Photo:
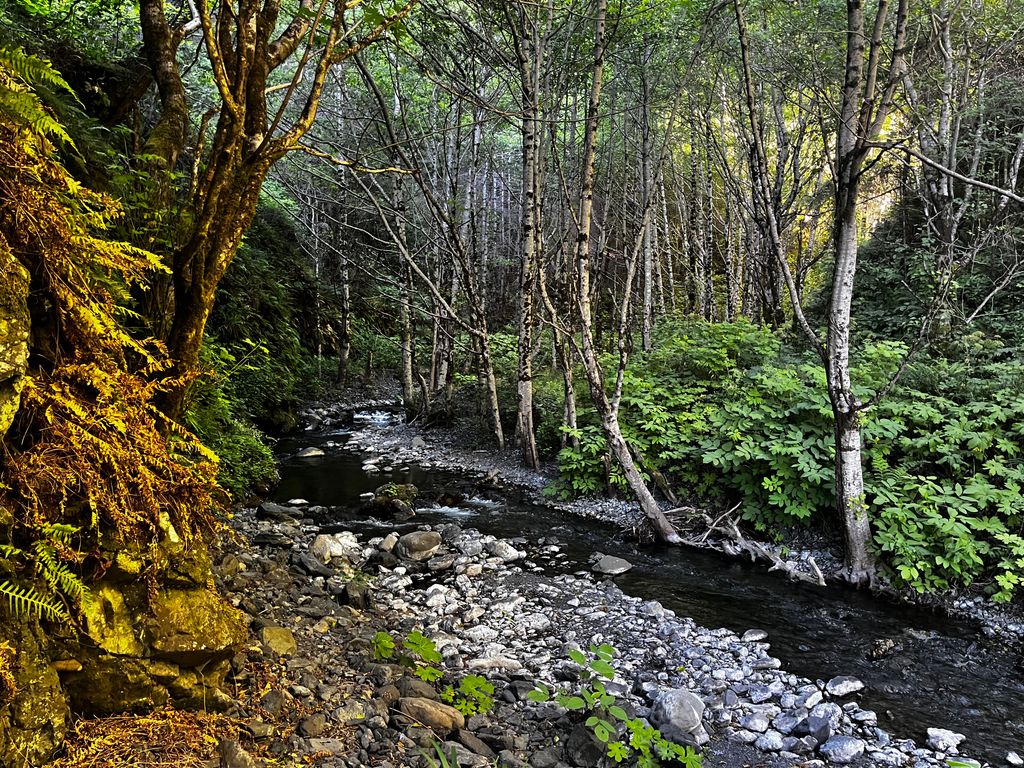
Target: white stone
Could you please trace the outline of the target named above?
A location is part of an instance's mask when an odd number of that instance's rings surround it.
[[[941,752],[955,754],[961,742],[965,740],[966,736],[947,729],[937,728],[927,728],[927,744],[931,748]]]

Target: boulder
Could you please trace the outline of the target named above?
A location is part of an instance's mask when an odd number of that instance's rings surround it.
[[[826,690],[832,697],[844,697],[864,689],[864,683],[856,677],[846,676],[839,676],[830,679],[826,685]]]
[[[593,567],[594,572],[606,575],[618,575],[627,572],[632,568],[632,564],[621,558],[609,555],[605,555],[598,560]]]
[[[403,697],[398,700],[396,707],[405,723],[418,724],[428,727],[440,736],[445,736],[455,730],[465,728],[465,718],[463,714],[451,706],[429,699],[421,697]]]
[[[325,456],[325,452],[321,449],[317,447],[310,446],[302,449],[295,454],[295,458],[317,458]]]
[[[966,736],[947,729],[937,728],[927,728],[927,742],[928,746],[935,750],[940,752],[956,754],[960,743],[964,741]]]
[[[854,762],[863,754],[866,745],[863,740],[848,735],[837,735],[832,737],[820,747],[820,752],[830,762],[837,764],[846,764]]]
[[[295,520],[302,517],[302,510],[297,508],[281,505],[273,502],[265,501],[258,506],[257,511],[257,517],[263,519],[267,519],[281,522]]]
[[[371,500],[364,504],[361,510],[364,514],[382,519],[389,519],[397,521],[402,521],[410,519],[416,515],[412,506],[419,491],[415,485],[407,484],[388,483],[377,488]]]
[[[396,549],[399,556],[416,561],[422,561],[427,560],[433,556],[439,548],[441,543],[441,536],[435,531],[416,531],[400,536]]]
[[[701,698],[689,690],[680,688],[663,692],[655,700],[650,713],[650,721],[669,740],[678,743],[691,743],[698,739],[703,729],[702,722],[705,706]]]
[[[247,624],[244,615],[211,590],[186,590],[171,589],[160,592],[153,608],[153,615],[143,623],[150,654],[153,658],[162,659],[190,667],[198,667],[222,660],[229,659],[239,651],[247,638]]]
[[[486,543],[484,547],[489,554],[499,558],[504,562],[511,562],[523,557],[523,553],[519,552],[516,548],[506,541],[498,539]]]
[[[336,558],[346,558],[354,552],[358,552],[361,548],[354,534],[348,531],[336,534],[321,534],[316,537],[310,547],[310,554],[325,564]]]
[[[267,626],[260,630],[260,640],[267,649],[276,656],[289,656],[295,653],[297,648],[297,644],[293,634],[289,629],[275,626]]]

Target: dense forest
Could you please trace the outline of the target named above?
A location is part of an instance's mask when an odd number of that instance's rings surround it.
[[[469,429],[479,447],[513,455],[529,470],[556,463],[559,477],[545,492],[560,499],[609,495],[637,501],[652,538],[670,546],[730,515],[745,536],[782,544],[809,533],[841,554],[847,583],[945,595],[972,589],[996,602],[1019,604],[1024,575],[1024,189],[1024,6],[1010,0],[726,0],[372,1],[365,0],[8,0],[0,5],[0,574],[0,705],[8,705],[36,669],[37,686],[61,687],[40,658],[123,652],[143,615],[192,614],[225,638],[220,652],[176,662],[205,671],[169,698],[192,705],[223,681],[240,620],[210,592],[208,547],[235,505],[270,491],[277,477],[271,439],[296,427],[301,406],[350,388],[395,385],[406,420],[428,429]],[[63,734],[63,710],[2,758],[38,760]],[[76,712],[134,710],[137,700],[84,687],[73,695]],[[152,676],[158,629],[131,674]],[[37,730],[0,712],[0,734]]]

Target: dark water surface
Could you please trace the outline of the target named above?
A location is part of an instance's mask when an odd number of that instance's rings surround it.
[[[564,571],[584,569],[594,550],[624,556],[634,564],[633,570],[615,580],[626,593],[658,601],[709,628],[724,626],[740,633],[752,627],[768,630],[772,651],[789,671],[814,679],[850,674],[866,682],[860,704],[879,713],[879,724],[898,738],[914,738],[923,744],[927,727],[945,727],[968,735],[961,752],[1002,765],[1009,750],[1024,751],[1024,658],[985,639],[973,624],[948,620],[924,609],[895,604],[846,589],[796,584],[756,566],[695,550],[638,546],[622,538],[617,528],[526,503],[515,493],[471,499],[455,508],[418,509],[417,523],[453,522],[501,537],[557,537],[569,558]],[[403,472],[366,474],[359,457],[347,452],[333,453],[318,459],[285,459],[275,499],[303,498],[314,504],[342,508],[328,523],[376,536],[403,526],[362,519],[356,513],[360,495],[388,482],[413,482],[428,499],[443,489],[467,487],[470,482],[456,474],[412,467]],[[277,446],[284,455],[305,446],[344,441],[348,434],[341,431],[286,439]],[[875,662],[866,654],[875,641],[890,638],[902,645],[903,651]]]

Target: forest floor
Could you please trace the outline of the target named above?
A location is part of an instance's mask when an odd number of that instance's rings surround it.
[[[565,501],[548,492],[558,481],[557,466],[549,461],[536,471],[522,466],[518,452],[510,447],[500,452],[493,444],[493,435],[481,428],[478,416],[470,413],[450,426],[425,428],[398,420],[368,422],[354,433],[347,449],[382,457],[392,464],[411,464],[464,474],[470,480],[521,491],[531,503],[616,525],[640,539],[650,538],[650,531],[637,502],[597,495]],[[681,510],[670,517],[686,536],[688,545],[733,556],[759,560],[769,570],[784,570],[790,578],[813,582],[820,576],[830,583],[844,583],[841,545],[838,536],[806,528],[789,528],[777,542],[758,538],[754,532],[743,529],[743,547],[719,529],[708,532],[707,520],[722,522],[724,511],[677,505]],[[1018,600],[1008,604],[992,603],[978,587],[923,595],[909,589],[899,589],[881,576],[873,586],[881,599],[926,606],[954,618],[978,623],[983,635],[1016,648],[1024,647],[1024,603]],[[307,429],[318,429],[346,418],[354,411],[395,410],[401,401],[393,384],[377,383],[369,388],[350,388],[307,408],[302,415]],[[662,501],[662,506],[669,512],[672,505]],[[469,407],[455,411],[468,414]]]

